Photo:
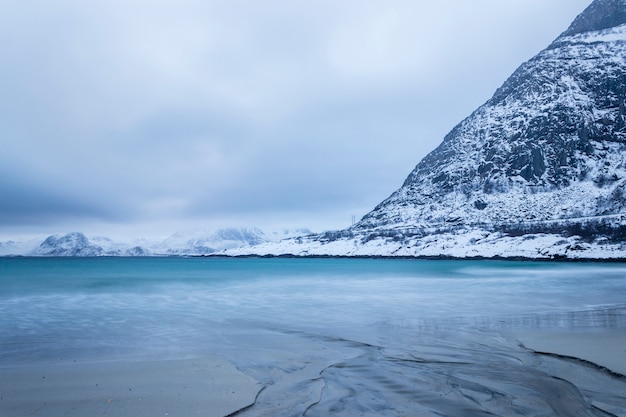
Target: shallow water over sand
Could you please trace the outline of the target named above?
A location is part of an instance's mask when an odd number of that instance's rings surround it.
[[[626,265],[594,263],[566,264],[514,262],[336,259],[227,259],[133,258],[59,259],[0,258],[0,366],[108,360],[151,360],[193,358],[216,354],[264,385],[253,406],[238,413],[242,416],[342,415],[367,416],[579,415],[583,416],[626,415],[626,379],[582,362],[536,354],[520,346],[515,335],[522,332],[566,332],[594,338],[626,332]]]

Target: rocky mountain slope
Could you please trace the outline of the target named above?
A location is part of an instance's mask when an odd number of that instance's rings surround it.
[[[373,255],[527,256],[626,257],[622,242],[626,242],[626,0],[595,0],[551,45],[516,70],[487,102],[451,130],[438,147],[418,163],[400,188],[349,229],[313,236],[272,247],[257,248],[262,253]]]
[[[527,222],[529,231],[545,231],[545,222],[602,216],[611,216],[624,214],[626,170],[626,26],[622,25],[595,30],[593,25],[597,10],[624,12],[626,4],[623,0],[597,0],[570,28],[545,50],[523,65],[499,88],[491,99],[453,129],[445,138],[442,144],[419,163],[400,188],[365,217],[356,227],[360,230],[401,227],[444,227],[451,224],[465,224],[499,230]],[[626,23],[624,19],[608,20],[613,23]],[[601,27],[606,26],[604,19],[599,21]]]

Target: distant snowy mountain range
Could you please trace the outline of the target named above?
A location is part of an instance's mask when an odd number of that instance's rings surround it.
[[[269,243],[296,236],[311,234],[308,229],[287,230],[283,229],[266,232],[256,228],[226,228],[213,230],[195,230],[176,233],[163,241],[155,241],[139,240],[132,243],[115,241],[106,237],[96,237],[88,238],[85,234],[77,232],[60,235],[52,235],[42,241],[32,240],[21,242],[14,241],[0,242],[0,256],[171,256],[175,255],[182,256],[207,255],[228,249],[242,248],[260,244]]]

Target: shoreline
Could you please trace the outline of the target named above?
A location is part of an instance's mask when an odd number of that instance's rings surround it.
[[[516,332],[512,336],[518,341],[521,347],[540,355],[552,356],[560,359],[573,360],[591,365],[619,378],[626,378],[626,328],[600,332],[586,331],[551,331],[547,330]]]
[[[482,256],[459,257],[455,256],[443,255],[434,256],[430,255],[411,256],[407,255],[322,255],[311,254],[307,255],[283,254],[246,254],[232,255],[220,253],[211,253],[207,254],[167,255],[121,256],[106,255],[100,256],[72,256],[24,255],[1,255],[0,259],[65,259],[69,258],[86,259],[97,259],[116,258],[139,259],[195,258],[254,259],[369,259],[392,260],[419,260],[442,261],[491,261],[520,262],[561,263],[608,263],[617,264],[626,263],[626,257],[604,258],[574,258],[557,256],[552,258],[540,257],[536,258],[519,256],[494,256],[490,257]]]
[[[317,255],[313,254],[307,255],[283,254],[253,254],[231,255],[218,253],[220,254],[186,255],[180,255],[180,257],[195,258],[246,258],[269,259],[277,258],[294,259],[302,258],[303,259],[376,259],[393,260],[397,259],[402,260],[431,260],[435,261],[439,260],[462,261],[500,261],[523,262],[562,263],[626,263],[626,257],[617,258],[571,258],[565,257],[543,258],[537,258],[518,256],[504,257],[506,256],[496,256],[488,257],[482,256],[460,257],[445,255],[432,256],[428,255],[411,256],[405,255]]]
[[[119,417],[189,416],[224,417],[235,415],[255,405],[259,395],[265,387],[253,378],[236,369],[230,362],[214,357],[204,357],[192,359],[136,360],[117,360],[86,362],[1,366],[0,371],[0,407],[7,416],[34,415],[45,417],[67,416],[72,417],[113,415]],[[626,329],[597,332],[593,330],[567,331],[547,329],[534,331],[508,332],[508,336],[518,341],[520,347],[537,355],[580,363],[608,374],[610,378],[626,379]],[[585,378],[583,374],[578,374],[578,378]]]

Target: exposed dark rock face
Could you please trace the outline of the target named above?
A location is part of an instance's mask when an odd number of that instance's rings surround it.
[[[623,0],[599,0],[593,2],[582,14],[577,17],[571,25],[561,36],[569,36],[585,32],[602,30],[615,27],[626,23],[626,2]]]

